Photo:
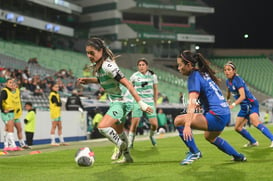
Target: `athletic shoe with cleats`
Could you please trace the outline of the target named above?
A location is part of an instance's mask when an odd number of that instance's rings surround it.
[[[59,146],[69,146],[69,144],[68,143],[63,142],[59,144],[61,145]]]
[[[12,150],[9,151],[23,151],[24,149],[20,147],[16,146],[17,147],[13,147]]]
[[[57,143],[51,143],[51,146],[61,146]]]
[[[157,143],[155,137],[153,136],[149,136],[150,139],[153,146],[156,146]]]
[[[196,160],[200,159],[202,156],[201,152],[198,152],[194,154],[190,152],[188,152],[185,159],[180,162],[180,165],[188,165],[195,161]]]
[[[129,157],[125,157],[125,155],[122,159],[115,162],[114,163],[120,164],[129,163],[133,163],[134,162],[132,157],[131,156]]]
[[[234,161],[241,162],[247,161],[247,158],[242,154],[238,155],[240,156],[234,156],[232,160]]]
[[[21,148],[26,149],[31,149],[31,147],[27,145],[23,145],[25,146],[21,146]]]
[[[118,147],[115,147],[112,155],[111,158],[112,161],[118,160],[121,156],[122,155],[122,151],[121,153]]]
[[[14,150],[10,147],[6,147],[2,150],[5,151],[11,151]]]
[[[244,145],[244,147],[255,147],[259,146],[259,143],[257,141],[254,143],[250,143],[250,142]]]
[[[268,147],[273,148],[273,141],[272,141],[270,146]]]

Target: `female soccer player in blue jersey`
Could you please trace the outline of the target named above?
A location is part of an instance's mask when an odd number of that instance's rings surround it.
[[[125,77],[115,62],[115,57],[111,50],[109,49],[101,39],[95,37],[89,39],[86,46],[86,50],[87,56],[91,62],[93,66],[93,70],[97,78],[78,78],[79,83],[83,84],[94,83],[99,83],[103,87],[105,91],[108,95],[109,100],[111,101],[109,109],[100,122],[98,126],[99,131],[118,147],[121,153],[123,153],[124,159],[119,163],[130,163],[134,161],[131,156],[128,148],[127,137],[123,130],[123,124],[115,125],[128,113],[126,110],[126,101],[121,91],[120,84],[122,84],[126,87],[137,102],[142,110],[151,113],[153,112],[152,108],[143,102],[132,85]]]
[[[189,99],[187,109],[187,113],[176,117],[174,123],[182,140],[189,149],[189,151],[185,159],[181,161],[180,165],[187,165],[198,159],[202,156],[200,151],[195,144],[191,128],[205,131],[204,135],[207,141],[215,145],[219,149],[229,155],[233,156],[233,161],[245,161],[246,157],[242,154],[238,153],[230,144],[221,138],[219,136],[230,120],[230,110],[228,104],[225,100],[223,95],[217,84],[218,80],[215,75],[215,73],[209,66],[207,62],[200,53],[196,54],[186,50],[180,53],[177,59],[178,69],[182,74],[188,76],[188,83]],[[194,113],[197,105],[196,99],[199,99],[204,111],[203,114]],[[198,65],[198,68],[195,66]]]
[[[245,147],[252,146],[258,146],[259,144],[257,140],[251,136],[251,135],[245,128],[244,130],[244,126],[248,120],[249,119],[254,126],[261,131],[264,135],[270,139],[271,143],[270,147],[273,147],[273,136],[269,129],[262,124],[259,119],[259,104],[257,100],[252,94],[250,91],[242,78],[236,74],[236,67],[233,62],[229,61],[224,66],[224,72],[227,78],[226,83],[226,85],[228,89],[227,95],[227,99],[229,100],[231,95],[232,94],[235,100],[229,107],[232,109],[237,105],[240,104],[240,110],[237,116],[235,126],[235,130],[250,142],[244,145]]]

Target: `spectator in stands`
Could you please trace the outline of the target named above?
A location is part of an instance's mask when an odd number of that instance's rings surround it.
[[[94,97],[95,95],[98,101],[102,95],[103,96],[105,92],[103,88],[101,87],[94,93]]]
[[[59,89],[59,85],[57,83],[53,83],[55,84],[52,84],[51,91],[49,97],[49,102],[50,116],[52,120],[52,124],[50,133],[51,137],[51,145],[54,146],[59,146],[59,144],[56,144],[55,139],[55,131],[57,127],[59,139],[60,141],[60,145],[64,146],[68,145],[64,142],[64,139],[62,134],[62,130],[61,113],[61,108],[62,104],[59,93],[58,94]]]
[[[78,111],[80,107],[83,111],[84,109],[84,108],[81,101],[79,94],[78,96],[78,92],[75,88],[72,92],[72,95],[68,97],[65,105],[66,109],[66,110],[71,111],[71,110]]]
[[[259,119],[259,103],[257,100],[250,91],[243,79],[237,74],[236,68],[235,64],[231,61],[228,61],[224,66],[224,75],[225,73],[227,79],[226,81],[226,85],[228,89],[227,95],[227,99],[229,100],[232,94],[235,100],[229,107],[232,109],[237,105],[240,105],[240,110],[237,116],[235,126],[235,130],[250,142],[244,145],[245,147],[254,146],[258,146],[259,144],[257,140],[245,129],[244,130],[244,126],[248,120],[250,120],[253,126],[254,126],[266,136],[271,142],[270,147],[273,148],[273,136],[269,129],[265,126],[262,123]]]
[[[180,104],[184,104],[184,96],[183,92],[180,92],[179,95],[179,102]]]
[[[162,103],[168,104],[169,102],[168,96],[164,94],[163,93],[163,98]]]
[[[24,108],[25,106],[25,108],[28,112],[24,120],[25,126],[25,133],[27,145],[31,146],[32,144],[33,146],[33,139],[36,127],[36,110],[32,107],[32,103],[30,102],[26,102]]]

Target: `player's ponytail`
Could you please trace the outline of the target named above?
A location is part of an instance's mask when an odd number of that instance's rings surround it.
[[[193,67],[196,67],[196,63],[198,66],[198,71],[203,74],[205,73],[209,74],[209,75],[213,81],[217,84],[219,84],[219,80],[215,75],[215,71],[210,68],[209,63],[203,56],[201,53],[193,53],[188,50],[186,50],[179,53],[181,54],[177,57],[181,58],[185,65],[186,64],[190,63]]]
[[[215,83],[219,85],[219,79],[215,76],[216,72],[210,68],[209,63],[210,65],[210,62],[204,58],[202,54],[200,53],[195,53],[193,57],[195,58],[198,63],[199,71],[202,73],[208,73],[211,78]]]
[[[108,58],[114,61],[119,56],[115,56],[113,52],[106,46],[105,42],[101,39],[96,37],[91,37],[87,42],[86,46],[90,46],[94,48],[98,51],[100,51],[102,48],[102,55],[101,59],[96,62],[96,63],[91,65],[91,68],[93,68],[93,73],[95,74],[101,67],[103,63],[103,61],[107,59]]]

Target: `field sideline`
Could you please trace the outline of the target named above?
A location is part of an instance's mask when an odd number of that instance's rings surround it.
[[[130,164],[113,164],[110,159],[113,147],[111,143],[105,139],[93,141],[71,142],[71,146],[55,147],[48,145],[37,145],[31,151],[36,150],[40,150],[42,154],[29,155],[29,150],[11,153],[7,155],[0,156],[0,168],[1,180],[35,180],[40,181],[49,180],[56,181],[60,180],[64,181],[81,180],[166,180],[184,180],[188,181],[201,180],[257,180],[259,179],[265,181],[273,180],[273,149],[269,147],[270,141],[265,137],[255,128],[252,127],[248,129],[260,143],[260,147],[242,148],[246,142],[241,136],[230,128],[227,128],[221,136],[229,141],[237,150],[247,156],[248,161],[243,163],[237,163],[230,161],[231,157],[226,155],[209,143],[205,141],[202,134],[195,134],[195,140],[203,155],[201,159],[188,166],[180,166],[179,163],[185,156],[186,148],[175,132],[163,138],[158,140],[158,145],[155,149],[145,137],[139,137],[138,140],[144,140],[135,142],[135,148],[131,150],[136,163]],[[96,160],[94,166],[85,168],[78,167],[74,161],[74,155],[76,150],[83,146],[88,146],[94,150]],[[269,125],[270,130],[273,132],[273,125]]]

